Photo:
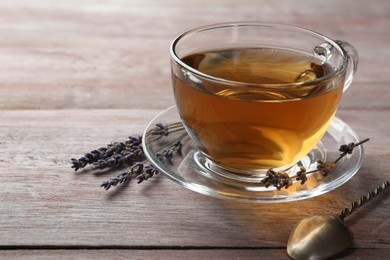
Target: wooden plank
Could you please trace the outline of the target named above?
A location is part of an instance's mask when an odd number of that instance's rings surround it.
[[[140,133],[147,123],[159,110],[132,110],[7,110],[0,112],[0,182],[2,186],[0,193],[0,245],[8,246],[154,246],[237,247],[284,247],[293,226],[304,217],[316,214],[336,214],[350,202],[388,178],[388,161],[390,157],[390,150],[388,110],[341,110],[339,116],[351,124],[362,137],[371,137],[372,141],[366,144],[366,160],[358,175],[342,187],[325,195],[303,201],[281,204],[263,204],[241,203],[210,198],[190,191],[159,175],[140,185],[133,182],[106,192],[98,185],[122,171],[94,173],[88,170],[74,174],[70,168],[69,159],[113,141],[126,139],[128,135]],[[390,198],[383,198],[361,209],[347,221],[355,235],[354,248],[390,248],[388,216],[390,212]]]
[[[12,259],[16,260],[29,259],[56,259],[60,260],[65,259],[114,259],[153,259],[166,260],[183,259],[184,257],[189,260],[230,259],[240,259],[244,260],[257,259],[271,260],[276,259],[290,259],[287,255],[285,249],[216,249],[204,250],[200,249],[196,250],[192,249],[186,250],[155,250],[150,250],[20,250],[4,251],[0,252],[0,259]],[[390,249],[348,249],[334,257],[329,259],[351,259],[355,260],[378,259],[383,259],[383,257],[390,254]]]
[[[388,4],[385,0],[372,2],[364,1],[355,2],[334,0],[314,3],[303,1],[276,3],[270,0],[260,1],[247,0],[238,2],[231,0],[211,3],[204,1],[194,1],[183,3],[179,1],[88,1],[79,2],[75,0],[64,3],[56,3],[40,0],[29,3],[19,0],[11,2],[0,0],[0,72],[0,109],[122,108],[165,108],[173,103],[170,81],[169,56],[168,49],[171,42],[177,35],[191,28],[206,24],[230,20],[251,20],[274,21],[307,27],[338,39],[346,40],[355,45],[360,54],[360,67],[354,86],[350,91],[353,98],[344,100],[348,108],[389,108],[389,93],[386,89],[389,82],[390,36],[390,15]],[[368,93],[370,99],[374,99],[378,102],[366,102]]]

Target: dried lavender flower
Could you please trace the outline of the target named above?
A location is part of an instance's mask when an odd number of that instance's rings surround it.
[[[159,173],[157,169],[155,169],[153,165],[150,164],[146,165],[140,162],[138,162],[133,165],[129,170],[124,172],[120,174],[114,178],[107,181],[101,184],[101,185],[105,190],[109,190],[112,186],[116,186],[119,184],[121,184],[131,180],[132,179],[136,179],[138,184],[150,178]]]
[[[138,184],[144,181],[145,180],[147,180],[155,175],[156,175],[160,172],[157,169],[156,170],[152,164],[149,164],[144,167],[144,171],[136,177],[137,181]]]
[[[174,152],[181,153],[182,145],[181,141],[179,140],[173,144],[171,148],[163,150],[161,153],[156,153],[156,157],[163,163],[167,163],[167,162],[171,163],[171,159],[173,158],[173,154]]]
[[[317,171],[321,173],[324,176],[326,176],[331,173],[332,169],[336,166],[336,163],[332,162],[331,163],[327,163],[321,160],[317,160]]]
[[[303,185],[307,180],[307,175],[306,168],[302,166],[301,166],[299,171],[296,174],[297,177],[296,178],[297,181],[301,181],[301,185]]]
[[[101,158],[104,153],[105,155],[105,153],[108,148],[107,147],[103,147],[96,150],[91,151],[87,153],[83,156],[78,159],[72,158],[71,161],[72,164],[71,168],[74,168],[75,171],[80,170],[78,169],[84,168],[87,164],[91,164],[94,162],[95,162]]]
[[[89,164],[93,164],[94,169],[103,167],[105,168],[113,163],[113,161],[107,162],[113,155],[121,153],[123,150],[127,150],[142,144],[142,137],[129,136],[129,140],[122,142],[116,142],[109,144],[105,147],[102,147],[98,149],[90,151],[83,156],[78,159],[72,158],[71,161],[72,165],[71,167],[76,171],[82,168]],[[98,163],[99,160],[106,160],[106,162],[101,161]],[[102,166],[105,165],[106,167]]]
[[[339,149],[340,152],[348,154],[352,154],[353,150],[355,146],[353,145],[356,145],[352,142],[353,143],[345,144],[341,145]]]
[[[288,188],[293,184],[293,181],[291,177],[285,172],[276,172],[272,169],[269,169],[266,174],[266,177],[262,179],[261,183],[263,183],[267,189],[269,186],[273,186],[275,187],[279,190],[281,190],[283,187],[287,189]]]
[[[354,148],[370,140],[367,138],[363,140],[355,144],[355,143],[344,144],[340,146],[339,151],[342,152],[338,158],[333,162],[336,163],[348,154],[352,154]]]
[[[163,136],[168,136],[168,126],[166,125],[161,124],[163,123],[160,123],[156,124],[155,130],[155,134]]]
[[[130,176],[129,172],[123,172],[114,178],[107,181],[101,184],[101,188],[102,187],[106,190],[110,189],[111,186],[115,186],[122,183],[126,182],[129,178]]]
[[[102,170],[108,168],[110,168],[123,165],[125,163],[131,165],[138,161],[141,161],[145,159],[145,155],[143,150],[141,146],[135,145],[131,145],[133,146],[126,146],[125,149],[120,151],[120,153],[116,153],[111,156],[111,157],[100,159],[92,164],[93,165],[93,169],[98,169]]]
[[[273,169],[269,169],[266,174],[266,177],[262,179],[261,183],[265,184],[266,189],[267,188],[272,185],[272,186],[276,186],[277,185],[279,181],[279,177],[277,173]]]
[[[286,189],[292,185],[292,180],[289,175],[285,172],[281,172],[277,174],[279,175],[278,176],[279,180],[276,186],[275,187],[279,190],[281,190],[284,186]]]
[[[165,125],[161,123],[156,124],[154,128],[148,131],[147,135],[157,136],[157,139],[161,138],[175,132],[183,130],[184,128],[183,124],[180,122],[175,122],[177,123],[165,124]]]

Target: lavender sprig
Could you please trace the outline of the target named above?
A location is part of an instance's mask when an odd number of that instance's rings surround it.
[[[145,180],[147,180],[155,175],[156,175],[160,172],[157,169],[156,170],[152,164],[149,164],[145,166],[143,172],[136,177],[137,181],[138,185],[139,184]]]
[[[130,169],[120,174],[116,177],[105,182],[100,185],[106,190],[110,189],[112,185],[113,186],[123,183],[132,179],[136,179],[138,184],[158,174],[160,172],[156,168],[146,160],[143,162],[137,162],[132,165]],[[164,163],[170,162],[174,155],[174,153],[181,153],[182,144],[180,140],[177,140],[169,149],[164,149],[162,153],[157,153],[156,155],[159,160]]]
[[[180,122],[175,122],[177,123],[165,124],[165,125],[161,123],[156,124],[155,127],[147,132],[147,136],[156,136],[156,139],[159,139],[172,133],[183,130],[184,128],[183,124]]]
[[[131,145],[118,145],[118,148],[113,152],[111,156],[104,157],[92,163],[94,169],[98,169],[102,170],[108,168],[110,168],[123,165],[125,163],[131,165],[137,162],[142,161],[146,159],[143,149],[142,144],[142,138],[138,139],[133,139]],[[182,124],[175,123],[168,125],[164,125],[159,123],[147,134],[156,136],[160,138],[164,136],[167,136],[172,133],[184,129]],[[157,152],[156,156],[163,162],[168,161],[173,157],[173,152],[177,150],[180,152],[181,146],[180,140],[178,141],[179,147],[177,144],[169,149],[164,150],[161,154]]]
[[[99,169],[101,170],[126,164],[130,165],[130,169],[109,180],[104,183],[100,186],[107,190],[114,186],[128,181],[132,179],[136,179],[138,184],[158,174],[158,170],[151,164],[146,159],[143,149],[141,136],[129,136],[127,141],[120,142],[116,142],[109,144],[105,147],[90,151],[78,159],[72,158],[71,161],[72,165],[71,167],[76,171],[85,167],[89,164],[91,164],[93,170]],[[167,125],[162,123],[156,124],[157,125],[146,134],[149,136],[155,136],[157,140],[162,137],[167,136],[172,133],[183,130],[184,128],[181,122],[177,122]],[[182,145],[180,141],[184,136],[181,136],[169,149],[165,149],[156,155],[163,163],[170,162],[175,152],[180,154]]]
[[[301,166],[299,171],[295,175],[290,177],[287,173],[283,171],[279,172],[275,172],[273,169],[269,169],[266,174],[266,177],[260,181],[265,185],[266,188],[273,186],[280,190],[283,188],[289,188],[292,184],[294,180],[299,181],[303,185],[307,180],[307,174],[318,172],[325,176],[331,173],[334,168],[338,162],[348,154],[352,154],[354,148],[370,140],[367,138],[355,144],[355,143],[344,144],[340,146],[339,151],[341,152],[339,156],[335,161],[331,162],[325,162],[317,159],[317,166],[315,170],[310,171],[306,171],[305,167]]]
[[[106,190],[110,189],[111,186],[115,186],[122,183],[126,182],[129,179],[130,175],[128,172],[123,172],[114,178],[107,181],[101,184],[101,188],[102,187]]]
[[[109,144],[105,147],[100,148],[89,152],[78,159],[72,158],[71,160],[72,166],[70,167],[77,171],[85,167],[89,164],[92,164],[92,168],[101,170],[125,164],[131,165],[137,161],[141,161],[145,159],[142,146],[142,136],[129,136],[127,141],[120,142],[116,142]],[[159,123],[146,134],[149,136],[156,136],[157,139],[168,135],[175,132],[183,130],[184,128],[181,122],[174,122],[176,123],[166,124]]]
[[[173,144],[171,148],[167,149],[165,149],[160,153],[156,153],[156,157],[163,163],[167,163],[167,162],[171,163],[171,159],[173,158],[173,153],[176,152],[180,154],[181,153],[182,145],[181,141],[179,140]]]
[[[138,137],[130,136],[129,139],[123,142],[117,142],[109,144],[105,147],[102,147],[98,149],[91,151],[87,153],[83,156],[78,159],[72,158],[71,161],[72,165],[71,167],[76,171],[84,167],[89,164],[96,164],[100,160],[107,160],[111,157],[117,154],[120,154],[123,150],[127,150],[140,145],[142,142],[142,137]],[[107,165],[113,165],[112,159],[111,162],[106,162]]]
[[[108,148],[107,147],[103,147],[98,149],[87,153],[83,156],[78,159],[72,158],[71,160],[72,164],[71,168],[74,168],[75,172],[76,171],[82,168],[83,168],[88,164],[90,164],[99,160]]]
[[[126,148],[127,149],[121,151],[118,153],[116,153],[110,157],[100,159],[92,164],[94,170],[97,169],[104,170],[102,169],[110,168],[118,166],[120,166],[126,163],[126,164],[131,165],[138,161],[141,161],[145,159],[145,155],[143,149],[141,145],[140,146],[134,145],[134,146]]]

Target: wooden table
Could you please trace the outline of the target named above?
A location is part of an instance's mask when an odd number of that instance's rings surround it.
[[[0,11],[0,258],[8,259],[46,258],[63,259],[76,258],[146,259],[287,259],[286,244],[292,228],[299,220],[314,214],[334,214],[354,200],[390,177],[390,2],[385,0],[377,1],[290,1],[220,0],[216,1],[150,0],[141,1],[129,0],[8,1],[0,0]],[[80,156],[93,149],[114,141],[126,139],[128,135],[139,134],[156,114],[174,103],[171,90],[168,48],[174,37],[190,28],[211,23],[235,20],[253,20],[286,23],[309,28],[334,38],[350,42],[357,48],[360,55],[360,66],[354,82],[344,96],[337,115],[353,127],[361,137],[371,137],[371,141],[365,145],[366,155],[364,165],[354,178],[341,187],[324,195],[302,201],[278,204],[258,204],[227,201],[212,198],[187,190],[161,175],[139,185],[133,181],[107,191],[99,187],[102,182],[115,176],[122,170],[95,172],[88,170],[73,173],[69,158]],[[385,195],[347,219],[347,224],[354,233],[354,244],[337,257],[345,259],[379,259],[390,255],[390,198]]]

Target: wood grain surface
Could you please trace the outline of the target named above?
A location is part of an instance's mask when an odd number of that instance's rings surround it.
[[[315,214],[336,214],[350,203],[390,177],[390,2],[385,0],[367,1],[282,1],[228,0],[204,1],[155,0],[141,1],[130,0],[10,1],[0,0],[0,259],[184,259],[288,259],[285,249],[289,235],[294,225],[303,218]],[[130,182],[108,191],[102,189],[99,184],[124,170],[94,172],[87,169],[74,173],[70,167],[70,159],[111,142],[126,139],[128,135],[141,134],[147,123],[160,111],[174,104],[170,82],[169,45],[177,35],[191,28],[211,23],[235,20],[249,20],[286,23],[309,28],[334,38],[348,41],[358,49],[360,60],[358,72],[352,85],[344,95],[337,116],[349,123],[362,138],[368,137],[372,140],[365,145],[365,162],[357,175],[341,187],[322,196],[296,202],[277,204],[256,204],[219,200],[192,192],[159,175],[139,185]],[[354,245],[334,259],[377,259],[390,254],[390,200],[386,192],[378,199],[361,209],[345,221],[354,234]]]

